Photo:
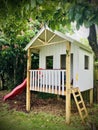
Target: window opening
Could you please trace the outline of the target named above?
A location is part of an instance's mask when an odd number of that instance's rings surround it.
[[[53,69],[53,56],[46,56],[46,69]]]
[[[84,69],[89,69],[89,56],[86,56],[85,54],[84,59]]]

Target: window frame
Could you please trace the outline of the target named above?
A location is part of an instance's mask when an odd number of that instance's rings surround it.
[[[84,68],[85,70],[89,70],[89,56],[88,55],[84,55]]]
[[[53,58],[54,60],[53,55],[49,55],[51,56],[46,56],[46,69],[53,69]],[[52,67],[51,65],[49,66],[47,62],[51,62],[52,61]],[[49,61],[50,59],[51,61]]]

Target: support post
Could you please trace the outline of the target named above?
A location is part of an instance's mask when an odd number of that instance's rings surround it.
[[[30,49],[28,49],[27,56],[27,81],[26,94],[26,109],[29,113],[30,109],[30,71],[29,71],[31,68],[31,53]]]
[[[70,72],[71,74],[70,65],[70,55],[71,47],[71,43],[69,42],[67,42],[66,47],[66,123],[69,124],[70,123],[71,109],[71,91],[70,78]]]
[[[93,88],[91,88],[90,91],[90,105],[93,105]]]

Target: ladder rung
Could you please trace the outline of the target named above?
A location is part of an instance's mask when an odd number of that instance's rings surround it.
[[[75,92],[73,93],[78,92],[78,88],[74,88],[71,90]]]
[[[77,94],[76,97],[79,97],[80,95],[81,94]]]
[[[81,111],[85,110],[84,106],[83,108],[80,108]]]
[[[84,102],[80,101],[77,103],[80,104]]]
[[[84,114],[83,119],[87,117],[87,115],[85,115]]]

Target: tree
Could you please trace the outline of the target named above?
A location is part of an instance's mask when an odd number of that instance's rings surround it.
[[[12,17],[11,16],[11,22],[9,22],[10,20],[8,20],[8,23],[6,21],[6,26],[3,30],[1,34],[0,41],[0,77],[2,84],[2,89],[11,89],[15,86],[22,82],[26,75],[26,63],[27,59],[26,52],[25,53],[24,48],[26,45],[30,40],[38,31],[40,27],[40,23],[37,21],[33,22],[31,18],[26,24],[22,25],[22,21],[17,21]],[[6,80],[7,82],[4,81]],[[25,25],[25,27],[23,26]]]
[[[95,53],[96,57],[95,60],[98,60],[98,44],[96,31],[96,27],[94,23],[92,23],[92,25],[90,27],[90,31],[88,39],[90,45]],[[97,0],[89,0],[89,3],[92,4],[98,4]],[[97,18],[97,20],[98,20],[98,19]]]
[[[90,34],[88,39],[91,46],[95,53],[97,58],[98,58],[98,45],[95,39],[96,39],[96,33],[92,33],[92,28],[94,31],[94,25],[98,25],[98,1],[96,0],[54,0],[56,1],[50,0],[27,0],[12,0],[14,1],[8,0],[1,0],[0,7],[0,19],[1,27],[3,30],[6,26],[6,22],[9,18],[10,17],[14,16],[17,22],[18,21],[23,21],[23,25],[25,22],[26,21],[30,19],[28,18],[33,18],[33,20],[37,19],[42,22],[45,23],[47,23],[50,27],[54,29],[58,29],[62,23],[63,27],[64,26],[70,27],[70,23],[76,21],[76,24],[78,30],[80,26],[84,24],[86,27],[90,27]],[[90,38],[93,37],[94,39]]]

